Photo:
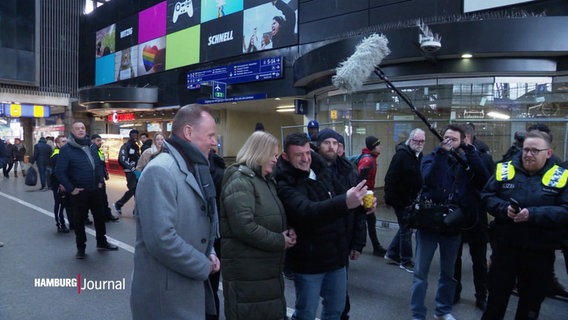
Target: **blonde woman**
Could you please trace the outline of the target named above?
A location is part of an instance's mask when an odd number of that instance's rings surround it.
[[[141,155],[139,159],[135,170],[136,170],[138,177],[139,174],[148,163],[151,159],[161,152],[165,138],[163,134],[157,133],[154,138],[153,142],[150,148],[146,149]]]
[[[275,320],[286,319],[286,304],[284,294],[284,282],[282,276],[282,266],[285,250],[295,245],[296,237],[294,230],[288,230],[284,208],[277,195],[276,186],[271,174],[277,160],[278,152],[278,140],[269,133],[258,131],[251,135],[237,154],[236,163],[226,169],[221,194],[220,226],[221,230],[221,247],[223,254],[221,258],[225,315],[228,320],[244,319],[249,320]]]

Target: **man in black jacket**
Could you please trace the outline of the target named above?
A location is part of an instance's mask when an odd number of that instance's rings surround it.
[[[38,172],[40,180],[41,186],[40,191],[48,191],[49,189],[47,186],[47,168],[52,151],[51,147],[47,143],[45,137],[41,137],[38,142],[34,147],[34,151],[32,161],[32,166],[35,162],[37,164]]]
[[[319,132],[317,139],[318,154],[323,157],[328,168],[331,172],[333,176],[337,177],[345,193],[350,188],[357,185],[358,175],[356,170],[348,159],[338,156],[338,150],[339,144],[343,139],[336,131],[326,128]],[[362,206],[350,211],[348,221],[348,230],[347,237],[349,249],[349,255],[348,259],[355,260],[359,259],[361,253],[366,243],[366,220],[365,211]],[[349,319],[350,304],[349,295],[346,295],[346,300],[345,307],[341,316],[341,320]],[[376,209],[376,201],[375,205],[367,211],[372,215]],[[350,262],[347,259],[347,268]]]
[[[275,175],[278,185],[278,194],[285,207],[289,226],[295,229],[299,240],[296,246],[289,250],[286,260],[287,267],[294,272],[294,280],[296,292],[295,312],[292,319],[315,319],[321,295],[323,299],[322,318],[339,318],[344,308],[347,277],[346,270],[347,258],[349,254],[348,237],[348,222],[351,209],[359,207],[366,192],[365,180],[345,192],[343,187],[327,168],[325,161],[317,153],[312,153],[308,139],[305,134],[296,133],[286,136],[284,143],[284,151],[278,160]]]
[[[425,133],[423,129],[416,128],[410,132],[409,138],[403,143],[397,145],[396,150],[388,169],[385,178],[385,203],[393,207],[399,224],[399,229],[388,247],[385,259],[389,262],[393,262],[399,264],[400,268],[412,274],[414,265],[412,261],[413,254],[412,249],[412,229],[403,221],[405,208],[410,205],[417,196],[422,184],[422,179],[420,171],[420,165],[422,158],[422,153],[425,143]]]
[[[11,144],[9,140],[5,140],[5,146],[7,155],[7,163],[2,167],[4,176],[7,180],[9,177],[9,173],[11,170],[13,166],[14,158],[14,148],[13,144]]]
[[[0,140],[0,167],[4,168],[6,164],[7,164],[9,160],[9,156],[5,142],[1,139]]]
[[[76,259],[82,259],[86,257],[85,251],[86,245],[85,220],[90,209],[92,213],[96,232],[97,250],[118,250],[118,247],[107,242],[105,221],[102,194],[99,189],[103,186],[104,181],[102,165],[96,152],[90,148],[91,141],[87,135],[85,125],[81,122],[74,122],[68,138],[68,143],[61,148],[56,167],[56,176],[62,186],[63,191],[69,194],[69,203],[73,216],[77,250]]]
[[[124,194],[118,201],[112,205],[119,215],[123,214],[121,210],[125,203],[127,202],[135,195],[137,182],[137,178],[134,172],[138,161],[140,157],[140,150],[138,144],[137,145],[139,132],[140,131],[134,129],[129,132],[129,140],[122,145],[119,152],[119,165],[122,167],[126,177],[128,190]]]

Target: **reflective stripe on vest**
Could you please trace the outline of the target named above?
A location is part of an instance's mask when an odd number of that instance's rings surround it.
[[[512,161],[508,161],[510,162],[502,162],[497,164],[495,177],[497,181],[510,181],[514,178],[515,174],[515,169],[513,165],[512,166]]]
[[[565,168],[555,165],[547,171],[542,178],[542,182],[545,186],[557,188],[565,188],[568,178],[568,172]]]
[[[59,148],[55,148],[52,153],[50,157],[54,157],[54,156],[59,154],[60,149]]]
[[[105,156],[102,150],[98,149],[98,154],[100,159],[104,162],[105,160]]]

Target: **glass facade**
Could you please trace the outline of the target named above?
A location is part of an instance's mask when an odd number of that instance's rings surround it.
[[[476,137],[489,145],[494,160],[499,161],[512,143],[515,132],[524,130],[532,124],[543,123],[550,127],[553,138],[554,153],[562,159],[566,159],[568,130],[567,120],[568,112],[568,77],[485,77],[481,78],[444,78],[429,80],[407,81],[393,83],[412,103],[416,110],[425,116],[433,129],[439,132],[449,123],[474,123]],[[331,127],[346,136],[346,155],[361,153],[366,135],[376,135],[381,141],[382,149],[378,161],[379,170],[376,182],[377,187],[384,187],[384,176],[398,143],[405,141],[413,128],[423,128],[427,133],[425,152],[430,152],[439,142],[426,125],[394,91],[382,84],[363,87],[361,91],[349,94],[342,92],[329,92],[318,97],[317,108],[320,120],[327,114],[330,122],[319,127]]]

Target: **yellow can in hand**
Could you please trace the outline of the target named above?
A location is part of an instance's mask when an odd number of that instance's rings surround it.
[[[363,198],[363,205],[365,209],[369,209],[373,207],[374,195],[373,191],[367,191],[366,195]]]

